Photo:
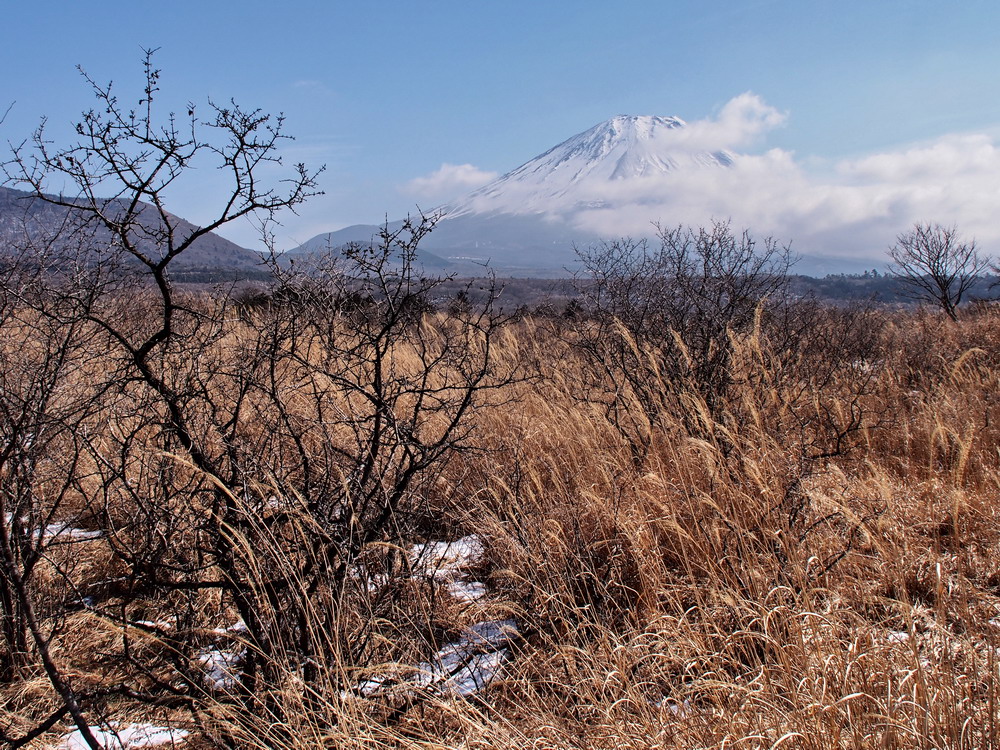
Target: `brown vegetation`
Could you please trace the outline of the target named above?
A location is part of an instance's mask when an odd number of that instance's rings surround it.
[[[415,272],[416,247],[431,226],[418,219],[301,274],[277,267],[267,294],[189,294],[176,286],[175,263],[200,235],[233,219],[293,208],[314,190],[315,174],[298,165],[281,191],[258,182],[258,165],[274,162],[282,121],[234,106],[156,127],[150,104],[159,76],[146,57],[145,109],[124,112],[108,87],[93,86],[102,108],[83,115],[78,145],[55,151],[42,132],[7,165],[39,200],[54,200],[73,212],[67,242],[29,238],[0,269],[0,734],[10,747],[51,745],[75,728],[72,747],[144,746],[143,731],[193,747],[260,748],[997,747],[1000,533],[998,518],[1000,316],[987,307],[950,316],[821,305],[787,293],[787,250],[728,229],[663,231],[659,252],[624,241],[591,254],[589,300],[558,315],[506,317],[502,291],[490,282],[436,313],[429,304],[443,284]],[[213,222],[195,230],[176,224],[163,199],[197,154],[219,159],[233,182]],[[74,181],[81,197],[69,201],[43,192],[50,175]],[[96,196],[117,178],[112,201]]]
[[[818,311],[810,321],[814,336],[789,343],[764,318],[731,339],[731,384],[710,409],[698,391],[664,393],[655,425],[624,382],[617,411],[604,408],[607,389],[586,391],[592,361],[577,345],[578,323],[524,319],[492,334],[489,374],[507,385],[475,391],[475,408],[462,421],[461,440],[415,474],[386,523],[365,515],[343,528],[373,531],[362,539],[336,528],[355,480],[343,457],[372,434],[362,392],[334,385],[353,371],[341,340],[359,335],[355,312],[328,312],[324,329],[302,312],[257,311],[251,319],[217,314],[226,304],[201,297],[185,303],[216,323],[193,359],[185,347],[163,353],[156,363],[184,395],[191,425],[212,460],[238,450],[239,481],[206,472],[163,426],[168,418],[137,383],[114,380],[120,366],[101,337],[79,335],[12,304],[4,315],[4,464],[4,553],[19,553],[28,610],[5,607],[3,732],[12,739],[60,714],[45,738],[61,731],[64,702],[52,685],[64,684],[89,722],[144,720],[187,727],[193,744],[250,746],[679,747],[733,746],[848,747],[996,747],[1000,581],[997,491],[1000,319],[988,313],[956,323],[932,316],[867,314],[865,325],[879,334],[838,368],[817,340],[838,341],[849,322],[841,311]],[[522,635],[499,677],[472,701],[425,690],[361,696],[350,688],[393,663],[415,664],[472,620],[513,616]],[[410,577],[402,549],[424,539],[452,539],[475,531],[486,541],[480,577],[489,588],[475,613],[436,586]],[[395,374],[426,372],[429,352],[458,323],[440,313],[415,318],[385,355]],[[247,652],[234,682],[211,689],[197,660],[207,647]],[[397,422],[378,486],[392,489],[410,453]],[[104,532],[96,538],[22,533],[12,517],[41,528],[56,522]],[[632,409],[631,431],[648,427],[641,462],[615,417]],[[17,634],[10,611],[39,630],[40,640]],[[451,417],[431,412],[422,444]],[[223,432],[241,399],[240,428],[230,439]],[[52,378],[43,377],[52,350],[65,357]],[[447,388],[451,361],[426,387]],[[334,546],[319,554],[316,543],[338,532]],[[401,392],[393,414],[414,408]],[[242,616],[248,629],[218,633]],[[15,407],[36,421],[19,428]],[[51,382],[44,404],[32,401]],[[647,343],[636,356],[656,357]],[[60,682],[45,678],[48,661]]]

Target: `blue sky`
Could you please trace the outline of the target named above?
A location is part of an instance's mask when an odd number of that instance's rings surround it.
[[[506,172],[568,137],[618,113],[676,115],[690,121],[711,120],[734,98],[749,91],[784,116],[782,126],[771,128],[748,151],[780,150],[810,174],[851,172],[858,164],[952,136],[979,134],[992,146],[1000,130],[1000,3],[975,0],[954,3],[892,0],[765,0],[741,2],[712,0],[588,2],[358,1],[263,3],[177,2],[158,4],[112,2],[55,4],[43,15],[34,4],[6,2],[0,45],[0,110],[14,102],[0,133],[4,141],[20,141],[45,114],[56,131],[92,102],[74,67],[79,63],[98,81],[113,80],[123,93],[134,90],[140,76],[141,47],[157,47],[165,99],[178,102],[230,99],[286,114],[288,132],[298,137],[288,157],[328,166],[321,183],[327,195],[313,200],[299,218],[288,216],[278,242],[289,247],[321,231],[397,216],[440,195],[421,187],[443,164],[468,165],[472,176]],[[180,196],[172,208],[195,221],[209,196]],[[235,227],[227,234],[249,246],[253,239],[245,227]]]

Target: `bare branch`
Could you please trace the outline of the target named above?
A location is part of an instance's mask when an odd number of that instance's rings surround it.
[[[979,255],[975,241],[963,242],[955,226],[947,227],[934,223],[917,223],[912,230],[898,235],[896,243],[888,250],[892,261],[888,270],[907,284],[910,298],[938,305],[953,321],[958,319],[957,310],[990,262],[989,257]]]

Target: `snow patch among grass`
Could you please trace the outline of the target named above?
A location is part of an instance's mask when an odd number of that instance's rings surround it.
[[[109,722],[105,727],[91,726],[90,730],[101,746],[107,750],[130,750],[137,748],[183,745],[189,734],[187,730],[152,725],[143,723],[124,725],[120,725],[116,722]],[[89,750],[90,747],[78,728],[66,735],[58,746],[59,750]]]
[[[467,697],[485,689],[496,677],[502,666],[510,657],[509,644],[520,633],[513,619],[485,621],[471,626],[456,640],[440,649],[429,661],[415,665],[408,676],[397,674],[380,676],[359,683],[352,688],[355,695],[371,696],[395,685],[408,685],[429,690],[444,696],[455,697]]]

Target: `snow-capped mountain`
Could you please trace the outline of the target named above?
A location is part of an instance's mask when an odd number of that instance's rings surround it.
[[[578,221],[583,212],[615,208],[625,192],[629,201],[642,200],[646,191],[662,191],[664,175],[729,168],[736,157],[725,151],[699,151],[686,136],[684,120],[674,117],[619,115],[572,137],[481,188],[434,211],[442,217],[433,233],[424,241],[424,249],[450,260],[486,263],[503,272],[561,272],[576,259],[574,247],[590,244],[601,238]],[[292,252],[311,252],[352,242],[370,242],[378,228],[370,225],[358,225],[316,236]],[[648,222],[671,218],[651,215]]]
[[[572,137],[510,172],[443,209],[449,218],[478,213],[505,212],[517,214],[545,212],[566,213],[581,205],[590,206],[602,201],[608,183],[657,176],[680,169],[695,169],[732,166],[734,156],[724,151],[708,152],[687,150],[679,136],[686,123],[678,117],[619,115]]]

